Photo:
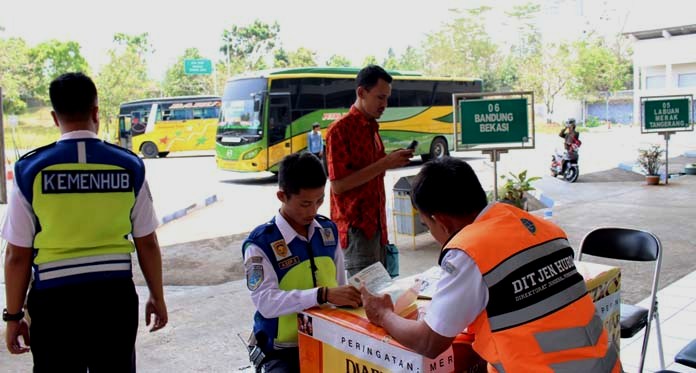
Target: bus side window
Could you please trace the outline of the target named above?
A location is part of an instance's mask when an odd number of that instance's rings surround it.
[[[356,101],[355,84],[354,80],[348,79],[344,79],[324,78],[325,90],[325,102],[326,108],[349,108]]]
[[[325,108],[324,101],[323,78],[305,78],[301,80],[301,84],[299,88],[299,96],[296,109],[321,109]]]
[[[404,81],[400,82],[399,103],[400,107],[419,106],[431,106],[432,102],[433,86],[434,88],[433,81],[426,81],[415,80],[411,81]]]

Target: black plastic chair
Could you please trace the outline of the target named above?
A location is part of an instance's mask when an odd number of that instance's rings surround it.
[[[660,241],[654,234],[646,231],[624,228],[599,228],[592,231],[585,236],[580,246],[580,252],[577,260],[582,260],[583,254],[612,259],[644,262],[655,261],[655,268],[650,299],[652,307],[648,309],[633,305],[621,303],[620,310],[621,338],[630,338],[641,330],[645,330],[638,372],[641,373],[643,370],[652,320],[655,319],[660,363],[660,369],[664,369],[664,357],[658,312],[657,289],[662,257],[662,249]]]
[[[692,340],[689,344],[682,349],[675,357],[675,362],[679,364],[687,366],[692,368],[696,368],[696,340]],[[673,371],[669,370],[662,370],[655,373],[678,373]]]

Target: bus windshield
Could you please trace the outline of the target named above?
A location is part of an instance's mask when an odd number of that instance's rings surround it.
[[[258,130],[262,130],[261,121],[262,103],[267,83],[266,79],[253,78],[255,79],[246,79],[234,80],[227,83],[222,102],[222,107],[218,129],[218,135],[227,136],[232,136],[252,133],[256,134]]]

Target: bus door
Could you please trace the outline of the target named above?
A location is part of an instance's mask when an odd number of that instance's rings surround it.
[[[270,168],[278,163],[287,155],[293,152],[291,144],[292,140],[291,126],[290,95],[285,93],[269,94],[268,129],[268,167]]]
[[[119,118],[119,145],[124,148],[132,150],[132,144],[131,123],[132,119],[130,115],[120,115]]]

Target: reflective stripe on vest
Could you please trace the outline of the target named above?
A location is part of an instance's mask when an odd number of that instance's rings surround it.
[[[570,246],[569,242],[565,239],[560,238],[528,249],[517,254],[511,257],[483,276],[485,281],[489,287],[493,286],[515,271],[521,266],[535,260],[559,251]]]
[[[603,330],[603,324],[599,316],[595,314],[586,327],[571,328],[542,332],[535,333],[535,337],[543,352],[550,353],[570,349],[592,346],[596,345],[600,338]]]
[[[572,360],[561,363],[556,363],[549,365],[555,373],[568,373],[589,372],[598,373],[611,372],[616,368],[618,360],[618,355],[616,346],[610,344],[604,357],[592,359],[593,358],[578,360]]]
[[[52,262],[38,265],[36,273],[36,277],[38,281],[44,282],[65,277],[96,272],[131,271],[132,266],[130,254],[111,254],[109,255],[91,256]]]

